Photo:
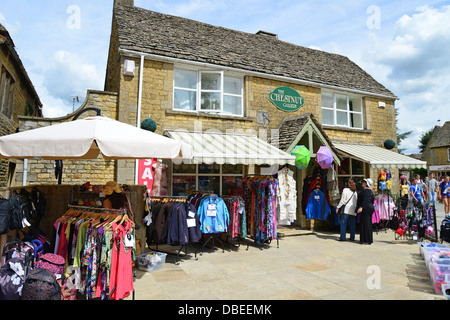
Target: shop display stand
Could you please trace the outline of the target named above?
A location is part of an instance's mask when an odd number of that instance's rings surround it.
[[[188,256],[188,248],[191,247],[191,248],[194,253],[194,259],[198,261],[197,252],[190,242],[186,244],[180,245],[180,247],[177,251],[177,252],[160,250],[159,248],[159,244],[155,243],[156,247],[154,250],[149,244],[148,246],[149,250],[165,253],[172,256],[174,255],[176,259],[175,264],[178,265],[180,264],[180,255],[184,247],[184,256]],[[147,196],[151,199],[157,199],[162,200],[167,199],[168,201],[173,200],[177,201],[178,200],[186,201],[186,197],[184,196],[157,196],[149,195]]]
[[[191,243],[180,245],[180,247],[175,254],[173,251],[169,251],[161,250],[160,251],[159,246],[156,242],[156,246],[155,249],[151,249],[153,248],[149,245],[148,246],[149,250],[154,251],[156,251],[162,253],[166,253],[166,254],[175,256],[176,259],[175,264],[178,265],[180,264],[180,255],[182,250],[183,252],[183,248],[185,249],[184,252],[184,256],[187,256],[189,252],[188,248],[191,247],[191,248],[194,253],[194,259],[198,261],[197,252],[194,248]]]
[[[212,248],[214,248],[215,240],[221,244],[222,249],[222,253],[226,252],[225,251],[225,245],[223,241],[222,241],[218,235],[223,234],[221,233],[217,234],[203,234],[204,236],[208,236],[208,238],[206,242],[202,245],[202,251],[200,255],[203,255],[203,250],[210,241],[212,240]],[[228,251],[230,251],[229,249]]]
[[[73,209],[90,211],[97,212],[115,212],[118,214],[122,215],[126,214],[126,210],[120,209],[113,209],[97,207],[90,206],[72,205],[68,205],[68,208]],[[107,298],[109,300],[110,300],[116,288],[115,286],[111,291]],[[132,300],[135,300],[135,288],[132,292]],[[136,276],[134,268],[132,268],[132,277],[135,278]]]

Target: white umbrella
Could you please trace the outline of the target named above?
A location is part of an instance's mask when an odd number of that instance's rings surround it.
[[[96,116],[58,124],[0,137],[0,158],[16,158],[20,159],[39,158],[50,160],[83,159],[96,159],[100,153],[107,159],[144,159],[157,158],[161,159],[192,158],[192,146],[180,142],[149,131],[145,130],[102,116]]]

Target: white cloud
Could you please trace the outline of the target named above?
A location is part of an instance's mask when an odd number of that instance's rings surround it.
[[[77,96],[83,99],[88,89],[102,90],[104,83],[104,75],[98,71],[95,65],[87,63],[81,58],[75,54],[60,50],[55,53],[49,63],[48,68],[43,71],[39,81],[42,87],[38,91],[44,106],[45,115],[50,117],[59,116],[72,112],[73,106],[73,97]],[[76,104],[79,106],[82,101]]]
[[[15,24],[12,24],[7,21],[5,17],[1,12],[0,15],[0,22],[8,31],[12,38],[14,38],[19,32],[21,28],[21,26],[20,22],[16,21]]]
[[[450,51],[450,6],[445,6],[439,9],[427,6],[421,6],[413,14],[400,16],[396,23],[396,34],[389,39],[378,38],[376,34],[370,34],[372,47],[366,50],[367,55],[365,61],[371,61],[370,69],[377,73],[375,77],[396,94],[401,99],[396,103],[399,110],[398,128],[400,132],[413,131],[410,137],[403,142],[401,147],[407,149],[405,153],[417,153],[421,134],[437,125],[439,118],[443,122],[450,119],[450,103],[448,99],[448,92],[450,92],[450,66],[448,62]]]

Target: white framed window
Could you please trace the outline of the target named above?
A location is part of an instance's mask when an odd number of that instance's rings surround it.
[[[447,161],[448,162],[450,162],[450,148],[447,148],[447,158],[448,156]]]
[[[326,92],[322,92],[322,124],[326,125],[346,127],[359,129],[363,129],[363,116],[362,97],[358,96],[352,96],[339,93]]]
[[[226,73],[219,70],[193,70],[178,68],[174,68],[174,100],[173,109],[177,110],[201,112],[207,112],[232,115],[243,116],[243,77]]]

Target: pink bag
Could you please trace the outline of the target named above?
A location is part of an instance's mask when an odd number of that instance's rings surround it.
[[[39,256],[39,260],[34,263],[34,268],[44,269],[48,269],[49,270],[54,274],[63,274],[65,269],[65,261],[64,257],[55,254],[49,253]]]

